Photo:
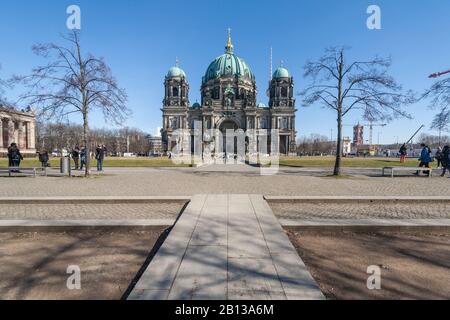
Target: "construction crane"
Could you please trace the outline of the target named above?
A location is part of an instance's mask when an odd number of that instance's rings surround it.
[[[446,70],[448,71],[434,73],[428,76],[430,77],[427,78],[437,78],[443,75],[450,73],[450,70]]]
[[[384,127],[388,124],[374,124],[373,122],[369,122],[369,124],[363,124],[363,126],[369,126],[370,131],[369,140],[369,145],[372,145],[373,139],[373,127]]]

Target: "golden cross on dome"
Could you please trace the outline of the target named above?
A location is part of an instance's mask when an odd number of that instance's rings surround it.
[[[226,48],[227,50],[231,50],[233,47],[232,43],[231,42],[231,28],[229,28],[227,29],[228,33],[228,40]]]

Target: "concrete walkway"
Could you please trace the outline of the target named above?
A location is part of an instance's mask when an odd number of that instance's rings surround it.
[[[132,291],[128,299],[180,299],[184,300],[203,299],[323,299],[324,297],[266,202],[261,195],[223,195],[195,195],[186,209]]]

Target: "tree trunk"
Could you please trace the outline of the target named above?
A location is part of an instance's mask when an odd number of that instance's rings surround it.
[[[85,148],[85,157],[86,161],[85,166],[85,177],[89,177],[90,175],[90,160],[89,131],[88,117],[88,113],[86,110],[83,114],[83,141]]]
[[[341,51],[339,56],[338,75],[338,89],[337,109],[337,143],[336,158],[334,172],[335,177],[341,175],[341,168],[342,148],[343,150],[342,141],[342,118],[343,108],[342,93],[343,71],[344,63],[343,52]]]
[[[342,111],[338,110],[337,127],[337,131],[336,158],[335,163],[334,172],[333,174],[338,177],[341,173],[341,169],[342,151],[343,148],[342,143]]]

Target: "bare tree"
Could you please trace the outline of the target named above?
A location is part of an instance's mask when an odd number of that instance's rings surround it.
[[[333,143],[329,141],[328,137],[318,134],[312,134],[307,137],[305,136],[300,138],[297,143],[297,152],[301,155],[307,155],[314,156],[327,154],[331,154],[331,152],[334,148]]]
[[[427,98],[431,100],[430,108],[435,109],[441,109],[439,110],[447,109],[450,105],[450,76],[441,80],[436,81],[431,87],[430,89],[425,92],[422,98]]]
[[[128,151],[140,155],[146,155],[150,150],[149,142],[147,138],[148,134],[138,129],[125,127],[121,129],[111,129],[107,128],[100,129],[90,128],[90,148],[94,148],[96,145],[103,144],[107,147],[107,150],[113,154],[121,154]],[[59,151],[70,146],[80,146],[83,140],[82,131],[82,126],[74,123],[51,123],[47,122],[43,123],[39,120],[37,128],[37,146],[39,150],[44,149],[48,151]]]
[[[6,105],[7,104],[6,99],[4,96],[5,92],[6,89],[10,87],[9,83],[1,78],[0,79],[0,106]],[[0,65],[0,72],[1,70],[1,63]]]
[[[422,98],[430,99],[430,108],[441,110],[435,116],[431,124],[431,129],[438,130],[439,132],[439,137],[441,137],[442,131],[449,131],[450,125],[450,77],[447,77],[437,81],[431,86],[431,88],[425,92]]]
[[[436,114],[431,124],[431,129],[438,130],[439,134],[439,145],[441,144],[441,140],[442,132],[444,131],[449,132],[450,130],[450,109],[444,106],[438,114]]]
[[[103,58],[97,58],[90,54],[83,55],[82,51],[79,33],[75,31],[62,38],[67,42],[67,46],[60,45],[52,43],[48,44],[37,44],[33,46],[33,51],[38,55],[48,60],[48,64],[34,68],[30,76],[14,77],[14,81],[22,82],[30,89],[20,99],[37,108],[41,117],[58,121],[64,119],[73,114],[81,114],[83,122],[83,143],[88,150],[90,146],[89,115],[95,109],[100,110],[106,119],[110,120],[116,124],[121,124],[130,113],[126,105],[127,97],[125,90],[119,87],[117,82]],[[88,155],[85,172],[86,177],[90,174],[90,163]]]
[[[431,148],[437,148],[438,146],[445,145],[449,144],[450,140],[450,136],[442,135],[438,136],[429,134],[430,133],[423,133],[419,135],[418,140],[420,143],[424,143]],[[417,146],[418,148],[421,146]]]
[[[304,68],[304,78],[311,78],[311,84],[302,92],[304,105],[309,106],[316,103],[336,111],[337,119],[337,131],[336,158],[334,170],[334,175],[340,175],[341,161],[343,151],[342,134],[342,120],[350,111],[357,110],[362,111],[363,118],[369,121],[377,121],[381,120],[388,121],[396,117],[411,117],[401,109],[403,105],[414,102],[415,98],[411,91],[403,93],[402,88],[387,72],[392,60],[376,57],[367,61],[356,61],[348,62],[345,58],[347,48],[329,48],[321,58],[316,61],[308,61]]]

